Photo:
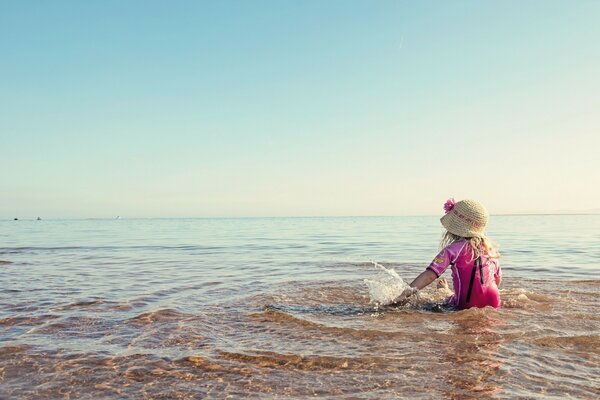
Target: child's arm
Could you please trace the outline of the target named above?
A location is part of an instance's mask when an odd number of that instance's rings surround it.
[[[494,274],[495,282],[497,286],[500,286],[502,279],[502,273],[500,265],[498,260],[495,260],[494,262],[496,269],[495,273]]]
[[[418,277],[414,279],[409,288],[407,288],[403,291],[401,295],[396,298],[391,304],[399,304],[401,305],[407,302],[409,297],[415,294],[419,290],[425,287],[435,280],[437,276],[432,270],[428,269],[421,273]]]
[[[437,277],[437,276],[431,269],[427,269],[424,271],[416,278],[413,281],[410,285],[412,287],[420,290],[432,283]]]
[[[409,297],[430,284],[439,276],[441,276],[450,263],[452,255],[448,250],[448,246],[440,252],[426,269],[416,278],[412,282],[409,288],[405,289],[401,295],[394,300],[393,304],[401,304],[406,302]]]

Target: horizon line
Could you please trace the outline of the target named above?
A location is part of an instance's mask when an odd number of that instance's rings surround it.
[[[107,217],[52,217],[48,218],[34,217],[27,217],[23,218],[15,217],[10,218],[2,217],[0,221],[33,221],[80,220],[138,220],[161,219],[278,219],[295,218],[300,219],[304,218],[308,219],[313,218],[387,218],[410,217],[436,217],[440,214],[423,214],[401,215],[400,214],[392,215],[386,215],[288,215],[272,216],[274,215],[246,216],[161,216],[154,216],[132,217],[123,216]],[[538,213],[530,212],[500,213],[490,214],[490,216],[550,216],[573,215],[600,215],[600,211],[583,211],[581,212],[542,212]]]

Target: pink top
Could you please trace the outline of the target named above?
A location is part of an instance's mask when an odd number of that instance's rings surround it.
[[[449,266],[451,265],[454,290],[454,294],[450,299],[451,304],[460,309],[490,306],[499,308],[501,304],[498,288],[496,282],[496,278],[502,275],[498,259],[493,259],[484,254],[481,257],[482,275],[480,275],[480,270],[475,265],[475,258],[467,242],[462,240],[453,243],[444,248],[434,259],[427,268],[433,271],[438,277],[442,275]],[[471,280],[473,281],[470,297],[467,302],[468,293]],[[473,278],[474,265],[475,267],[475,274]],[[483,277],[483,285],[481,282]]]

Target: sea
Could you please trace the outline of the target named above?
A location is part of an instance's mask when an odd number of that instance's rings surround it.
[[[600,399],[600,316],[596,302],[600,300],[600,215],[492,215],[487,233],[499,246],[503,278],[500,288],[502,308],[454,310],[442,306],[448,294],[433,284],[402,305],[388,305],[388,299],[425,269],[438,252],[442,229],[437,216],[407,217],[345,217],[37,220],[0,221],[0,399],[278,399],[294,398],[357,399]],[[451,281],[449,270],[442,276]]]

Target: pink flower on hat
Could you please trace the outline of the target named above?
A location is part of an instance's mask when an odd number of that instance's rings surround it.
[[[450,198],[444,203],[444,207],[443,205],[446,214],[452,210],[453,209],[456,202],[455,202],[454,198]]]

